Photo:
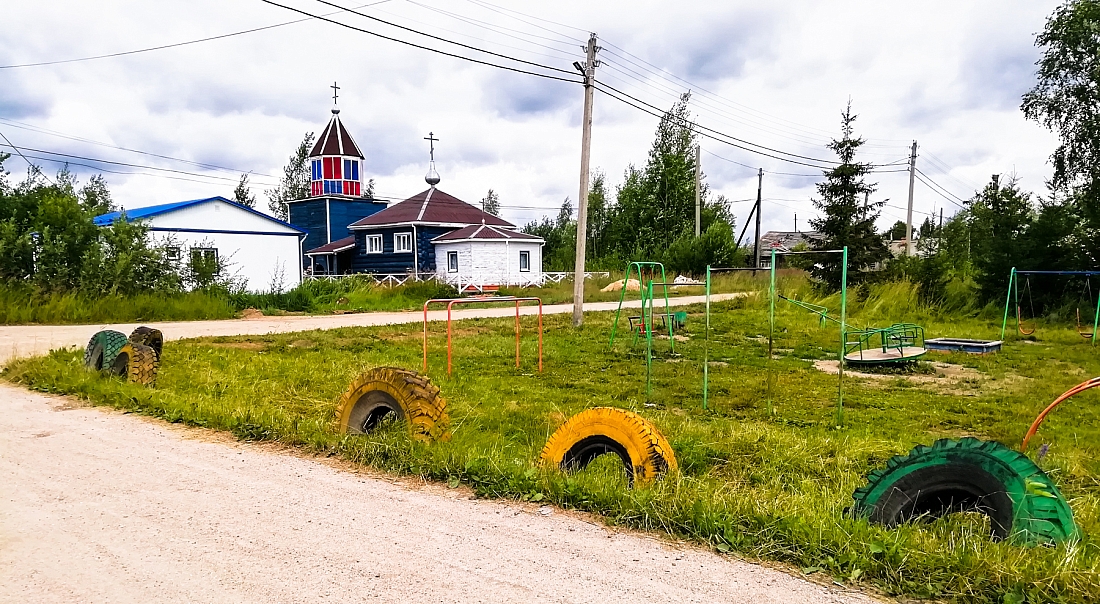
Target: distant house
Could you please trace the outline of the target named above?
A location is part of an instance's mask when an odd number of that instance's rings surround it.
[[[192,258],[218,259],[224,262],[230,275],[242,281],[245,288],[251,291],[263,291],[280,282],[288,288],[299,285],[302,273],[302,243],[307,231],[220,196],[131,209],[100,215],[94,219],[95,225],[106,226],[124,217],[129,221],[140,221],[148,227],[154,245],[164,248],[170,261],[185,263]]]
[[[499,285],[510,285],[533,286],[542,284],[542,248],[544,241],[539,237],[509,229],[484,224],[468,226],[433,238],[437,279],[452,283],[462,289]]]

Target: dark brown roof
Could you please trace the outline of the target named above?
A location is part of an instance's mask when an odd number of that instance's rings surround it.
[[[343,126],[338,114],[338,110],[333,110],[332,118],[323,133],[317,140],[309,156],[314,157],[325,155],[331,155],[354,156],[362,159],[364,157],[350,135]]]
[[[432,242],[440,242],[466,240],[503,240],[542,241],[542,239],[534,235],[513,230],[489,225],[478,224],[468,226],[434,238]]]
[[[823,239],[823,234],[815,231],[800,231],[796,232],[776,231],[768,231],[760,237],[762,250],[768,250],[775,249],[785,251],[789,251],[800,243],[806,243],[808,247],[813,248],[814,245]]]
[[[304,253],[307,255],[336,253],[342,251],[355,247],[355,243],[354,236],[350,236],[307,251]]]
[[[477,225],[486,224],[514,229],[515,225],[456,198],[436,188],[431,188],[403,201],[390,206],[351,225],[351,228],[397,224],[420,223],[428,223],[450,225]]]

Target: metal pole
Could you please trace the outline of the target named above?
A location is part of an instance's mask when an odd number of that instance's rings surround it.
[[[910,176],[908,203],[906,223],[906,255],[913,255],[912,234],[912,221],[914,196],[916,161],[917,141],[913,140],[909,166]]]
[[[1003,341],[1005,337],[1006,328],[1010,302],[1011,302],[1014,282],[1016,279],[1016,268],[1012,267],[1010,274],[1010,279],[1006,296],[1006,301],[1002,326],[1002,330],[1000,339]]]
[[[843,377],[845,361],[846,335],[846,312],[847,278],[848,248],[846,245],[843,249],[842,262],[842,282],[841,317],[840,329],[841,337],[838,364],[838,425],[843,425],[844,421],[843,404]]]
[[[761,167],[758,172],[758,192],[756,204],[755,238],[754,247],[754,268],[760,268],[760,254],[761,220],[762,208],[761,204],[762,198],[762,184],[763,170]]]
[[[582,142],[576,237],[576,252],[574,284],[573,326],[580,327],[583,323],[583,308],[587,214],[590,166],[590,155],[594,88],[593,84],[596,65],[595,56],[598,49],[596,43],[597,39],[596,34],[592,32],[586,47],[586,63],[582,66],[575,62],[574,66],[583,67],[584,83],[584,112],[582,122]]]
[[[1094,318],[1094,327],[1093,334],[1091,340],[1091,344],[1095,346],[1097,335],[1097,331],[1100,326],[1100,296],[1098,296],[1096,311]]]
[[[708,409],[709,349],[710,319],[711,270],[711,266],[707,264],[706,274],[705,331],[704,364],[703,381],[703,410]],[[1100,318],[1100,299],[1098,299],[1098,318]]]
[[[701,145],[696,147],[695,168],[695,236],[699,237],[701,233],[701,194],[700,190],[701,170],[700,163],[701,165]]]
[[[651,278],[648,284],[647,292],[643,293],[649,300],[649,314],[646,313],[646,308],[645,299],[643,299],[643,306],[642,319],[645,324],[647,344],[647,383],[646,396],[649,401],[652,389],[651,385],[652,363],[652,314],[653,282]]]
[[[768,357],[767,362],[770,369],[768,376],[768,381],[767,412],[770,418],[774,413],[773,398],[774,364],[773,355],[774,345],[775,317],[776,295],[776,252],[774,248],[771,250],[770,265],[769,324]]]

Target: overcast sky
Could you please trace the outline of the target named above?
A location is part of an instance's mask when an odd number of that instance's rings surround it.
[[[132,167],[72,159],[80,177],[103,171],[117,202],[129,208],[215,195],[230,196],[240,172],[252,172],[259,205],[304,132],[321,132],[330,115],[333,80],[340,85],[341,116],[366,156],[366,175],[375,178],[379,195],[403,199],[425,188],[428,131],[436,133],[440,188],[474,204],[492,187],[501,195],[504,217],[518,224],[555,213],[565,197],[577,200],[582,86],[506,71],[422,50],[314,19],[165,50],[60,64],[0,69],[0,132],[31,156],[48,157],[46,151],[144,166]],[[597,79],[657,107],[668,108],[683,90],[696,90],[691,109],[704,127],[788,154],[831,160],[824,143],[839,133],[839,115],[850,98],[858,118],[856,132],[868,139],[864,161],[903,162],[913,140],[919,141],[918,168],[954,196],[966,199],[995,173],[1018,175],[1024,188],[1042,193],[1056,139],[1019,112],[1020,95],[1032,86],[1038,53],[1032,41],[1057,2],[1042,0],[887,2],[613,1],[386,0],[361,11],[416,30],[570,72],[589,31],[598,33],[602,48]],[[182,0],[87,2],[6,2],[0,22],[0,66],[66,60],[182,42],[303,19],[297,13],[256,0]],[[728,197],[741,225],[756,194],[756,167],[764,168],[764,229],[791,230],[797,212],[800,230],[814,213],[810,200],[821,170],[776,160],[704,138],[703,168],[712,191]],[[603,93],[596,93],[591,164],[615,186],[630,163],[643,164],[658,120]],[[396,38],[470,57],[573,79],[569,74],[535,68],[434,40],[308,0],[277,0],[283,4]],[[877,174],[877,199],[889,199],[880,227],[904,218],[909,175],[896,172]],[[958,207],[918,181],[914,220]],[[17,178],[27,167],[17,156],[4,164]],[[373,0],[342,0],[341,7],[362,6]],[[167,159],[115,149],[112,145],[177,159]],[[40,161],[50,174],[60,166]],[[176,160],[227,168],[210,169]]]

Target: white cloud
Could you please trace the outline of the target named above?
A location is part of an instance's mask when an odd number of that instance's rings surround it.
[[[392,0],[364,11],[454,40],[570,70],[588,29],[601,33],[601,80],[665,109],[685,87],[674,80],[638,79],[645,62],[667,69],[721,96],[696,95],[693,108],[703,125],[768,147],[812,157],[830,158],[823,145],[838,127],[839,114],[850,97],[859,116],[856,131],[870,139],[867,160],[886,162],[903,158],[912,139],[921,142],[921,169],[962,198],[995,173],[1017,172],[1025,187],[1041,192],[1055,138],[1019,113],[1018,96],[1030,86],[1038,53],[1032,41],[1055,1],[926,2],[916,8],[881,2],[752,2],[668,3],[646,2],[497,2],[511,9],[585,29],[573,29],[466,2]],[[327,122],[332,80],[340,82],[342,117],[367,156],[367,174],[377,179],[379,193],[402,198],[423,188],[428,130],[441,138],[436,155],[444,190],[475,203],[490,187],[500,192],[507,218],[520,223],[555,212],[565,196],[576,199],[579,162],[581,87],[497,70],[403,46],[329,24],[312,21],[194,45],[122,57],[42,67],[0,70],[0,117],[111,144],[254,172],[255,191],[261,195],[306,131],[319,132]],[[121,51],[211,36],[296,19],[297,15],[262,2],[167,1],[17,3],[6,8],[0,36],[0,64],[46,61]],[[597,94],[592,162],[615,185],[629,163],[643,164],[657,119]],[[228,180],[201,182],[106,174],[117,200],[129,207],[232,192],[234,172],[208,172]],[[812,213],[813,178],[766,175],[764,229],[790,229],[796,211],[802,228]],[[32,132],[0,122],[0,130],[19,145],[187,171],[196,167]],[[703,154],[711,190],[735,200],[756,197],[755,172]],[[708,140],[705,150],[771,172],[812,173],[816,170],[766,159]],[[904,207],[908,189],[906,173],[880,174],[880,197]],[[346,14],[339,20],[434,47],[443,45]],[[918,183],[915,207],[920,213],[953,206]],[[316,14],[333,10],[312,0],[285,0]],[[905,211],[888,207],[882,223],[891,223]],[[928,152],[951,168],[947,176],[924,155]],[[488,24],[458,20],[424,5]],[[750,203],[734,206],[743,220]]]

